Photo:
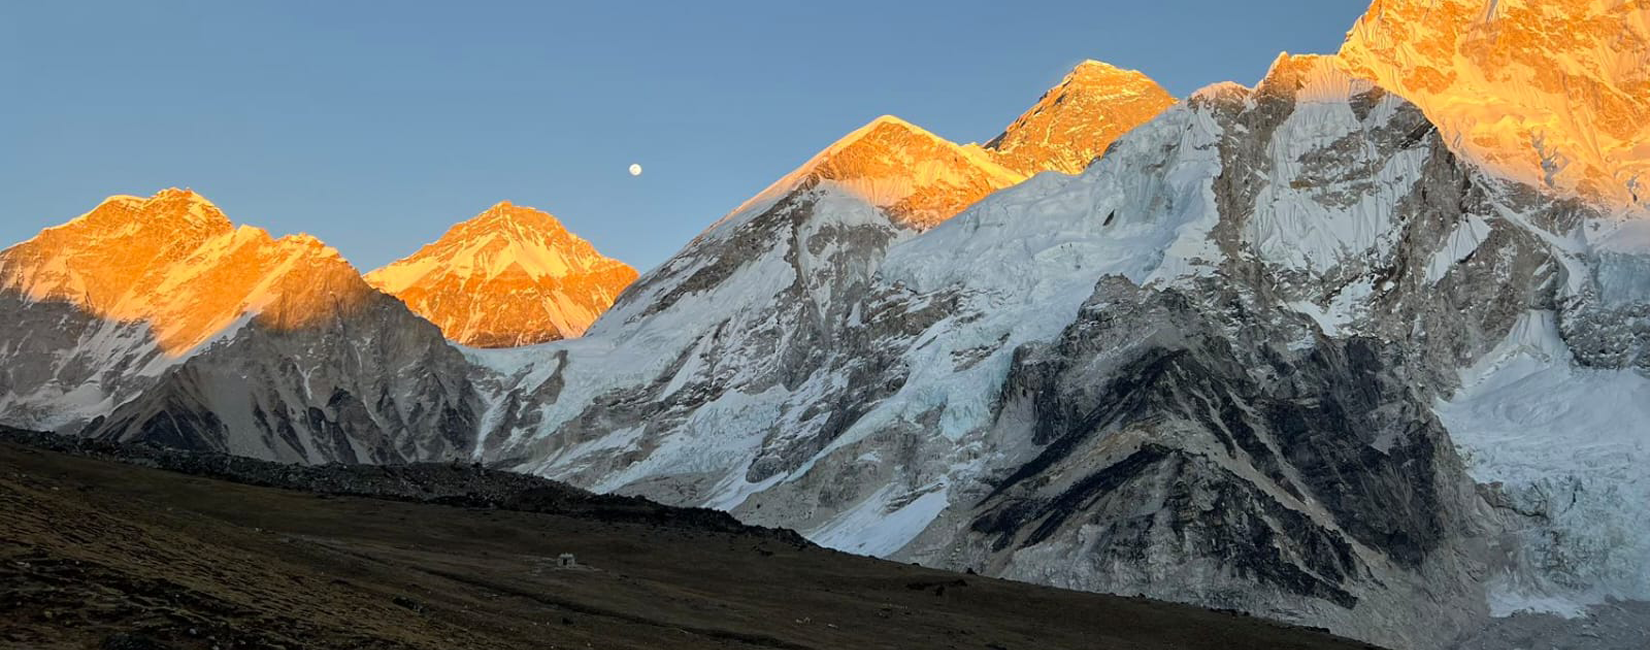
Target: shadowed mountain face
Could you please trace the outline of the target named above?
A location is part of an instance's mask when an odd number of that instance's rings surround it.
[[[33,648],[359,647],[409,649],[564,647],[641,648],[1052,648],[1180,650],[1211,648],[1326,650],[1369,648],[1324,633],[1160,602],[1085,594],[914,567],[820,549],[779,532],[744,528],[722,513],[667,508],[635,499],[597,496],[539,479],[444,464],[379,469],[330,466],[302,469],[174,452],[141,452],[141,458],[194,476],[51,452],[0,442],[0,500],[8,514],[0,523],[0,643]],[[561,553],[574,553],[575,566],[560,566]]]

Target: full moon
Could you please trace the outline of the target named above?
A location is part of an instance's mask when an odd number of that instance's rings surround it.
[[[630,175],[634,176],[638,176],[642,174],[642,169],[641,165],[632,163],[628,169]]]

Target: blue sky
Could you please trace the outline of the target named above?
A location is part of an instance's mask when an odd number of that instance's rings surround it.
[[[1360,0],[975,2],[395,2],[75,2],[0,3],[0,245],[8,245],[84,212],[108,194],[149,194],[166,186],[189,186],[219,204],[232,219],[283,234],[306,231],[332,244],[365,271],[412,252],[450,226],[501,200],[547,209],[605,253],[647,270],[665,259],[700,230],[843,134],[884,113],[893,113],[957,142],[989,140],[1082,58],[1143,70],[1179,97],[1216,81],[1255,82],[1278,52],[1333,52],[1367,3]],[[637,179],[624,171],[634,161],[647,170]]]

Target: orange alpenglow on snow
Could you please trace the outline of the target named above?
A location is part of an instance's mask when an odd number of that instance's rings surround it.
[[[1650,205],[1650,0],[1376,0],[1350,33],[1338,57],[1353,74],[1369,79],[1419,105],[1456,149],[1504,177],[1605,203]]]
[[[1084,61],[1042,97],[1040,101],[988,144],[958,145],[899,118],[885,115],[850,133],[734,211],[733,215],[810,182],[828,182],[887,212],[897,223],[923,231],[945,221],[994,192],[1019,183],[1037,173],[1051,171],[1073,174],[1081,172],[1117,138],[1162,113],[1177,101],[1147,76],[1094,61]]]
[[[179,357],[229,329],[244,317],[255,317],[260,324],[286,329],[300,328],[358,306],[373,292],[337,251],[304,234],[274,239],[264,230],[248,226],[236,227],[217,207],[191,190],[167,189],[151,197],[115,196],[67,224],[44,230],[34,238],[0,252],[0,289],[17,292],[34,301],[65,301],[106,320],[146,323],[163,353]]]
[[[638,275],[629,265],[600,255],[591,244],[566,230],[558,220],[546,212],[503,202],[460,224],[414,254],[366,275],[368,283],[402,300],[414,312],[436,324],[448,339],[471,347],[509,347],[535,344],[581,335]]]
[[[788,193],[802,186],[825,182],[886,212],[897,222],[916,229],[927,229],[949,218],[993,192],[1020,182],[1026,177],[995,162],[988,153],[975,145],[960,146],[894,116],[881,116],[837,141],[733,212],[737,214],[752,206]]]
[[[1177,100],[1153,80],[1141,72],[1121,69],[1102,62],[1088,60],[1080,64],[1001,134],[984,145],[1001,164],[1028,176],[1044,171],[1057,171],[1069,174],[1079,174],[1095,159],[1101,156],[1113,141],[1174,105]]]

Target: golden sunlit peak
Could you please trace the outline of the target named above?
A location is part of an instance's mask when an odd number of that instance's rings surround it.
[[[112,197],[85,215],[5,251],[0,256],[0,285],[36,301],[64,301],[106,320],[147,325],[159,349],[171,356],[183,355],[250,315],[281,328],[300,327],[343,306],[352,308],[371,292],[335,249],[304,233],[272,240],[267,231],[249,226],[235,227],[221,211],[192,190],[169,188],[148,198]]]
[[[853,145],[869,138],[874,134],[892,132],[904,132],[941,141],[939,137],[912,123],[896,116],[885,114],[876,118],[841,138],[816,157],[811,163],[820,161]]]
[[[1138,71],[1122,69],[1097,60],[1085,60],[1076,65],[1059,84],[1045,92],[1039,101],[983,147],[992,152],[999,163],[1026,176],[1050,170],[1073,174],[1081,172],[1119,136],[1156,116],[1176,102],[1175,98],[1148,76]]]
[[[919,127],[897,116],[890,114],[884,114],[872,120],[867,126],[874,126],[888,124],[900,126],[920,131],[925,131]]]
[[[486,229],[496,229],[508,226],[516,226],[548,233],[557,233],[565,231],[565,227],[551,213],[529,206],[518,205],[506,200],[498,202],[469,220],[455,225],[443,238]]]
[[[549,212],[501,201],[477,216],[451,227],[441,238],[411,255],[365,275],[367,283],[402,300],[410,309],[438,326],[449,339],[473,347],[507,347],[533,344],[580,335],[638,275],[633,268],[599,254],[589,242],[571,233]]]
[[[275,239],[276,244],[287,248],[307,251],[318,257],[336,258],[342,261],[343,257],[338,250],[316,237],[307,233],[296,233]]]
[[[1157,88],[1157,84],[1151,78],[1141,71],[1122,68],[1100,61],[1089,59],[1077,64],[1064,78],[1056,89],[1077,86],[1092,86],[1100,88]]]
[[[1092,59],[1086,59],[1075,66],[1068,77],[1081,77],[1104,76],[1108,77],[1119,76],[1132,77],[1136,76],[1145,77],[1144,73],[1136,70],[1121,68],[1108,63]]]
[[[168,188],[147,197],[128,195],[113,195],[106,198],[90,211],[66,223],[46,229],[37,238],[44,237],[48,239],[66,237],[72,240],[102,232],[108,234],[127,227],[150,231],[167,240],[186,239],[227,232],[233,229],[232,223],[216,206],[195,192],[186,189]]]

